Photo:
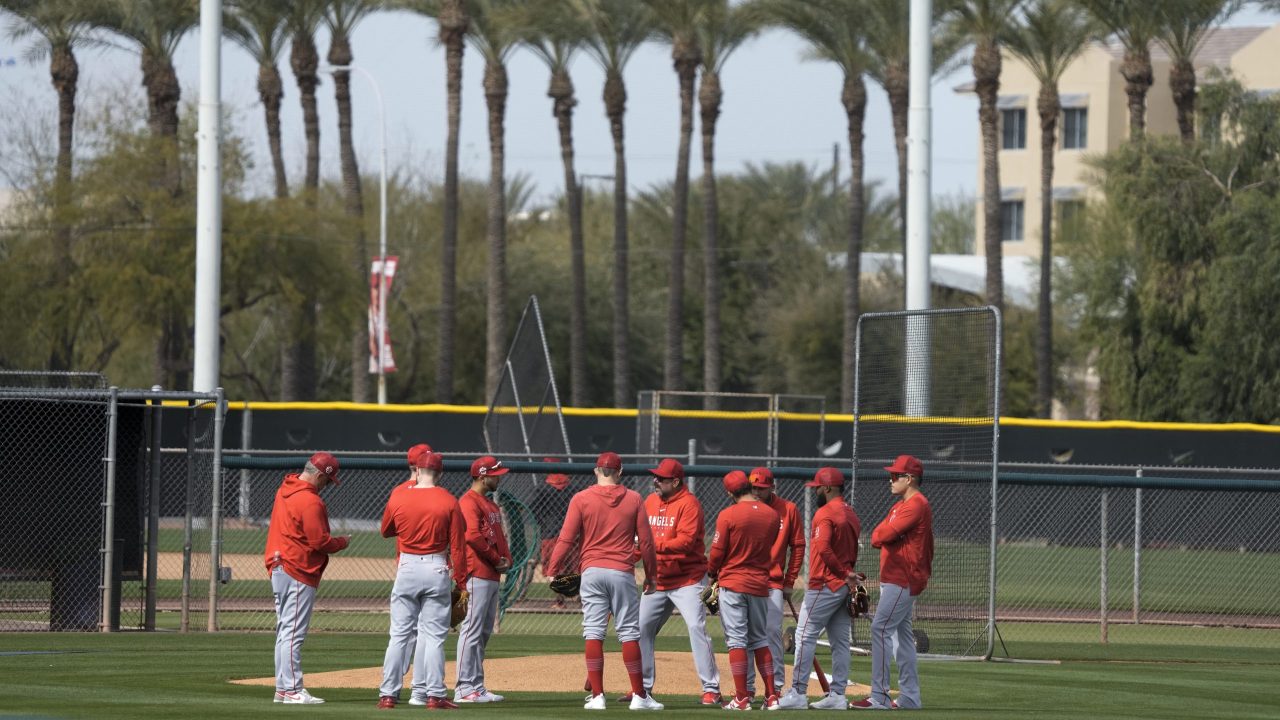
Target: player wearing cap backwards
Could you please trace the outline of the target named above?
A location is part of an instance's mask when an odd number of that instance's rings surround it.
[[[456,709],[456,705],[449,701],[444,682],[444,642],[449,629],[452,587],[450,581],[460,587],[465,583],[468,572],[464,522],[456,499],[437,483],[443,471],[443,458],[425,445],[415,445],[408,453],[412,474],[411,480],[396,487],[390,494],[381,521],[382,537],[397,537],[398,567],[390,603],[390,639],[385,656],[378,709],[392,709],[397,705],[409,653],[413,655],[413,686],[409,704],[424,705],[429,709]]]
[[[571,500],[550,565],[553,576],[572,571],[565,560],[580,536],[580,595],[582,603],[586,666],[591,695],[583,707],[588,710],[605,710],[606,704],[603,688],[603,642],[607,629],[608,616],[612,613],[632,691],[630,710],[661,710],[664,706],[652,698],[644,688],[639,643],[639,595],[635,584],[633,549],[638,543],[644,570],[644,593],[653,592],[656,569],[653,539],[642,500],[637,492],[621,486],[622,462],[617,453],[605,452],[598,457],[594,472],[598,484],[576,493]]]
[[[467,558],[470,575],[465,583],[470,599],[466,615],[459,628],[456,650],[457,679],[454,692],[454,703],[502,702],[503,696],[489,692],[484,683],[483,664],[486,646],[492,633],[498,604],[501,574],[512,567],[512,559],[503,528],[500,508],[489,496],[496,491],[501,476],[509,470],[491,455],[474,460],[471,467],[472,487],[458,500],[466,526]]]
[[[735,698],[723,706],[728,710],[751,710],[751,698],[746,687],[750,664],[746,652],[753,651],[757,668],[762,677],[767,694],[763,709],[776,709],[780,698],[774,693],[774,665],[767,638],[770,569],[779,560],[774,555],[780,520],[778,513],[753,495],[749,478],[744,472],[736,470],[724,476],[723,484],[735,501],[717,516],[715,532],[709,554],[708,573],[719,585],[720,614],[735,686]]]
[[[863,576],[855,571],[861,522],[853,509],[844,501],[844,475],[835,467],[822,467],[805,486],[814,489],[819,507],[813,518],[811,528],[808,585],[797,622],[795,652],[791,687],[779,702],[782,709],[799,709],[844,710],[849,707],[845,696],[850,664],[850,617],[847,607],[849,593]],[[807,689],[818,637],[825,629],[831,646],[831,676],[828,695],[808,706]]]
[[[922,708],[912,618],[915,597],[923,592],[931,575],[934,543],[931,506],[919,488],[924,473],[922,462],[910,455],[899,455],[891,466],[884,467],[890,476],[890,492],[902,499],[892,506],[886,517],[872,532],[871,545],[881,549],[880,568],[880,593],[871,627],[872,649],[872,692],[869,697],[851,704],[855,709],[885,709],[895,707],[917,709]],[[899,672],[899,696],[895,705],[888,695],[890,684],[890,658],[887,649],[894,646]]]
[[[317,452],[307,461],[302,472],[286,475],[275,496],[263,559],[271,581],[277,618],[277,632],[275,646],[275,702],[289,704],[319,704],[325,701],[310,694],[304,687],[299,654],[307,633],[316,592],[330,555],[347,548],[351,536],[331,537],[326,505],[318,492],[330,484],[338,485],[338,459],[328,452]]]
[[[774,683],[773,694],[781,695],[785,676],[782,636],[784,599],[790,602],[795,583],[800,573],[805,548],[804,523],[795,504],[783,498],[774,491],[775,483],[771,470],[766,467],[756,467],[748,474],[754,494],[759,500],[772,508],[780,516],[779,531],[772,554],[783,561],[770,568],[767,633],[774,664]],[[754,674],[748,676],[748,693],[754,698]]]
[[[701,601],[701,594],[709,582],[706,571],[704,512],[701,503],[686,487],[684,469],[680,462],[668,457],[651,470],[655,491],[644,500],[645,511],[653,534],[657,565],[655,580],[656,591],[640,598],[640,645],[645,689],[651,692],[655,681],[654,648],[656,637],[674,609],[678,609],[688,628],[694,663],[701,683],[703,705],[720,704],[719,673],[705,623],[706,608]]]

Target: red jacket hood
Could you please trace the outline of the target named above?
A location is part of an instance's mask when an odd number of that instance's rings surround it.
[[[587,489],[603,501],[608,505],[615,508],[619,506],[628,491],[626,487],[619,485],[608,486],[600,485],[596,485]]]
[[[286,476],[279,490],[284,497],[290,497],[300,492],[310,492],[318,494],[316,487],[310,483],[301,479],[300,474],[290,474]]]

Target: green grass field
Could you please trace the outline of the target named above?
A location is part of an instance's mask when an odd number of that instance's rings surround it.
[[[269,688],[229,685],[228,679],[272,675],[272,636],[268,634],[22,634],[0,634],[0,717],[128,718],[361,717],[388,717],[374,708],[376,689],[325,689],[326,705],[305,708],[273,705]],[[1280,668],[1280,650],[1240,652],[1193,643],[1178,647],[1180,662],[1154,662],[1170,649],[1133,638],[1102,647],[1078,643],[1039,647],[1014,639],[1034,655],[1051,657],[1061,649],[1062,665],[940,662],[922,662],[921,673],[926,709],[912,715],[924,718],[1275,718],[1280,715],[1280,693],[1274,683]],[[384,635],[316,632],[307,641],[302,659],[308,672],[379,666],[386,645]],[[465,707],[459,712],[476,717],[559,717],[581,715],[581,694],[508,693],[504,705]],[[565,672],[581,674],[580,640],[574,637],[501,635],[492,638],[489,657],[511,657],[540,653],[564,653]],[[721,711],[696,706],[694,696],[664,696],[668,717],[712,717]],[[865,681],[869,671],[868,658],[854,658],[852,678]],[[684,650],[684,640],[660,638],[659,649]],[[394,712],[409,715],[420,710],[406,705]],[[624,707],[612,703],[608,713],[627,713]],[[616,652],[616,642],[605,647]]]

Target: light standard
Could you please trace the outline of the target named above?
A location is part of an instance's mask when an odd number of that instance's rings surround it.
[[[382,263],[379,275],[378,311],[378,336],[376,340],[377,346],[378,404],[387,404],[385,366],[385,356],[387,325],[386,307],[387,207],[386,199],[387,191],[387,152],[385,107],[380,86],[373,75],[363,68],[355,65],[331,66],[325,70],[330,74],[342,71],[356,70],[369,81],[375,92],[378,104],[380,131],[380,219],[379,254]]]

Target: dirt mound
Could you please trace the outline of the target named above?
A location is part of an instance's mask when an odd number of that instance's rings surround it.
[[[586,670],[581,655],[556,654],[490,659],[485,661],[486,686],[495,692],[519,691],[582,693]],[[695,695],[703,692],[689,652],[656,652],[656,678],[654,693],[660,699],[665,695]],[[381,666],[347,670],[305,674],[306,686],[313,690],[323,688],[369,688],[372,694],[381,682]],[[605,691],[610,697],[631,691],[620,652],[607,652],[605,666]],[[733,685],[727,653],[716,656],[720,670],[722,690],[730,690]],[[274,677],[234,680],[236,684],[274,686]],[[848,695],[868,695],[871,689],[866,685],[850,683],[846,691]],[[456,676],[454,662],[446,662],[445,680],[449,684]],[[822,690],[814,676],[809,683],[809,694],[816,697]],[[411,677],[406,675],[406,688],[411,684]],[[790,666],[787,671],[790,680]]]

